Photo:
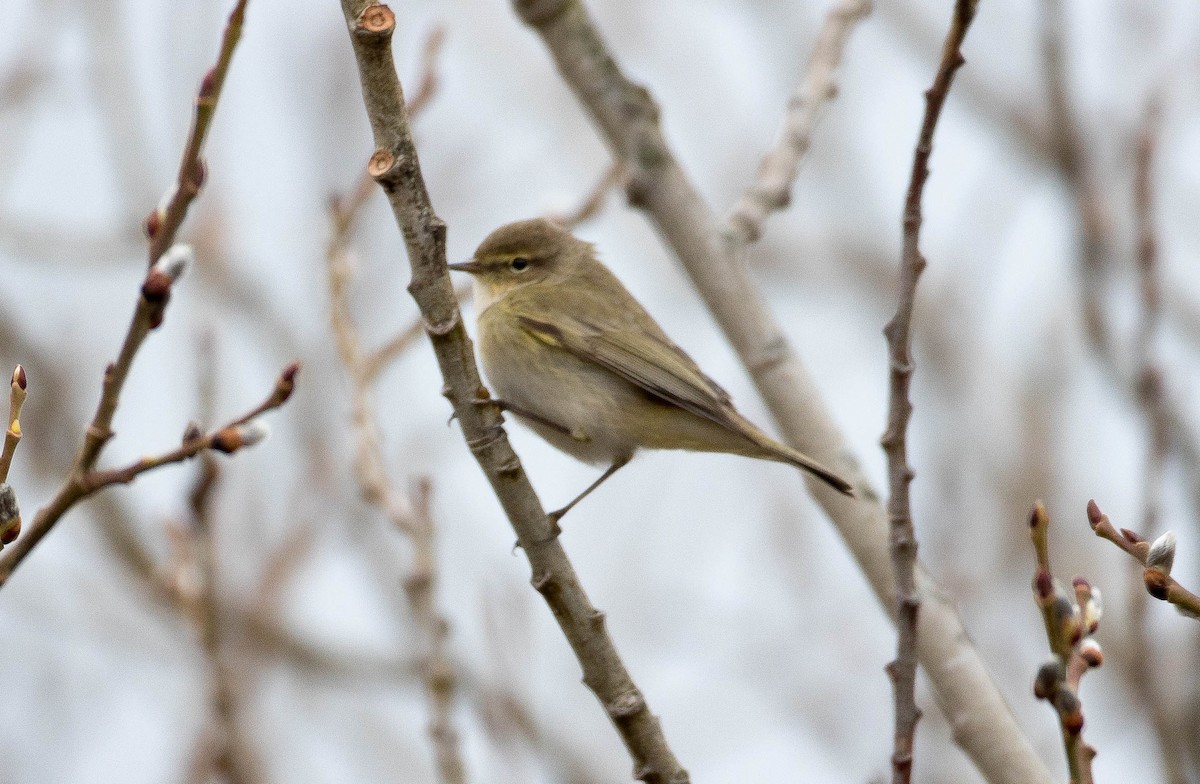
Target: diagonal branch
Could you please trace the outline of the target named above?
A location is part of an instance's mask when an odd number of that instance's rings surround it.
[[[854,502],[810,481],[809,488],[838,529],[882,602],[891,610],[893,586],[888,550],[886,516],[817,392],[816,385],[790,347],[763,296],[752,283],[734,238],[720,231],[718,220],[681,167],[658,126],[659,109],[645,89],[625,78],[580,0],[514,0],[515,11],[543,38],[563,78],[586,109],[613,152],[629,169],[628,193],[631,203],[643,210],[679,258],[752,377],[788,442],[845,476],[856,477],[863,498]],[[1053,779],[1018,725],[973,646],[952,603],[922,569],[916,577],[923,601],[918,655],[961,746],[990,783],[1049,784]]]
[[[451,402],[467,442],[493,488],[531,565],[533,586],[543,595],[583,668],[583,680],[601,702],[633,758],[636,776],[650,784],[683,784],[689,780],[667,743],[658,721],[626,669],[605,627],[604,614],[592,606],[507,438],[497,405],[482,405],[490,399],[481,382],[472,347],[455,300],[446,265],[444,223],[435,215],[422,177],[391,52],[395,18],[389,8],[363,0],[341,0],[360,73],[363,95],[377,146],[367,168],[384,190],[404,237],[413,274],[408,288],[421,310],[445,383],[443,392]]]

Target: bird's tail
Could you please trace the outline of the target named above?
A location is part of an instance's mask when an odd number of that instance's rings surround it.
[[[801,452],[771,438],[747,421],[748,428],[745,433],[762,451],[762,457],[791,464],[811,474],[839,492],[849,497],[855,497],[853,485],[832,470]]]

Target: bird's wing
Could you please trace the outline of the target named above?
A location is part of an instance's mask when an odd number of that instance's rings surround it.
[[[728,393],[704,373],[686,353],[667,338],[654,323],[653,331],[628,324],[623,328],[617,325],[594,323],[582,315],[556,314],[555,320],[570,319],[570,324],[554,324],[543,318],[522,314],[517,317],[524,328],[540,340],[562,348],[586,361],[598,364],[658,398],[722,425],[738,429],[730,414],[732,407]]]

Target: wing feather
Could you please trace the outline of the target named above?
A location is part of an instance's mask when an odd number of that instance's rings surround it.
[[[522,315],[518,317],[523,327],[535,337],[560,347],[585,360],[602,366],[654,396],[719,424],[738,429],[730,414],[731,402],[728,393],[701,371],[694,361],[681,349],[665,337],[641,331],[635,341],[629,333],[613,326],[596,324],[575,316],[568,316],[572,322],[566,329],[538,318]]]

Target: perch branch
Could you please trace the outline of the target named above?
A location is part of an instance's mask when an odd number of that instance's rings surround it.
[[[633,758],[635,775],[649,784],[683,784],[689,780],[666,741],[658,721],[626,669],[605,626],[603,614],[592,606],[545,512],[505,434],[498,406],[477,405],[489,397],[481,382],[472,347],[456,303],[446,267],[444,223],[435,215],[422,177],[390,48],[396,19],[389,8],[362,0],[341,0],[360,73],[364,99],[377,147],[367,167],[387,196],[404,237],[413,274],[408,288],[421,310],[445,382],[444,393],[451,402],[467,443],[488,479],[512,525],[531,566],[533,584],[547,602],[583,668],[583,680],[601,702]]]

